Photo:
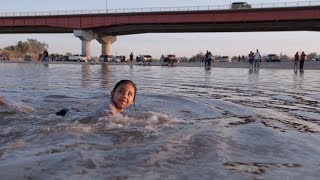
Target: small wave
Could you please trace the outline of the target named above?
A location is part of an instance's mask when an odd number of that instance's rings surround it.
[[[48,95],[43,98],[46,98],[59,99],[70,98],[72,97],[65,95]]]
[[[24,112],[26,113],[35,111],[35,109],[31,107],[20,101],[15,101],[11,99],[9,99],[5,97],[0,94],[0,113],[3,112]]]
[[[309,112],[298,110],[296,111],[292,111],[290,112],[301,117],[308,119],[316,120],[316,121],[320,122],[320,114],[315,112]]]
[[[250,109],[250,108],[237,104],[224,101],[220,100],[206,98],[202,97],[203,98],[198,98],[197,100],[204,103],[217,108],[221,109],[230,113],[238,117],[247,117],[254,116],[257,114]]]
[[[274,99],[281,100],[288,102],[295,103],[300,101],[294,97],[287,95],[276,95],[278,96],[273,96]]]
[[[149,135],[153,134],[153,135],[157,133],[161,128],[173,126],[174,124],[181,123],[185,123],[185,121],[159,113],[150,111],[146,112],[138,112],[128,113],[124,115],[120,115],[103,117],[99,118],[99,126],[100,126],[102,122],[104,124],[104,128],[108,130],[120,129],[133,130],[142,131],[147,134]]]

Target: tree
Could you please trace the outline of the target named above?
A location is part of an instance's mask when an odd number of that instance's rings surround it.
[[[177,59],[181,62],[188,62],[189,59],[186,57],[180,57]]]
[[[42,43],[38,41],[35,39],[27,39],[28,44],[30,45],[30,49],[33,54],[33,56],[37,56],[38,54],[43,52],[44,50],[48,49],[48,44],[44,43],[44,42]]]
[[[35,39],[27,39],[27,41],[23,42],[24,41],[19,41],[15,46],[13,45],[5,47],[4,49],[8,51],[11,57],[15,58],[13,59],[24,58],[25,55],[28,55],[32,57],[32,59],[37,59],[38,54],[41,53],[48,48],[48,45],[46,43],[42,43],[38,41]]]
[[[316,57],[317,55],[314,51],[313,53],[309,53],[307,56],[307,60],[311,60],[311,59]]]
[[[188,60],[191,62],[200,62],[204,60],[205,58],[204,54],[202,53],[204,52],[201,52],[193,56]]]
[[[72,53],[68,52],[67,51],[66,56],[72,56]]]
[[[294,59],[286,55],[283,55],[280,57],[281,61],[289,61]]]
[[[28,42],[25,42],[19,41],[15,49],[17,50],[15,51],[17,51],[21,54],[25,54],[30,50],[30,46]]]

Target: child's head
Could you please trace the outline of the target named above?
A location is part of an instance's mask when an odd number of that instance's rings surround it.
[[[131,105],[135,102],[135,99],[137,90],[136,86],[132,81],[128,80],[120,80],[114,87],[111,93],[111,100],[119,111],[121,111],[125,108]]]

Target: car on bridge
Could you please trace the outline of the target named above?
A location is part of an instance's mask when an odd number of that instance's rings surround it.
[[[231,9],[250,9],[251,7],[251,5],[245,2],[233,2],[231,5]]]

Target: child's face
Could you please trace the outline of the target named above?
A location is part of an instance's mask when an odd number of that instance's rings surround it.
[[[129,106],[133,103],[135,94],[135,90],[133,86],[130,84],[120,84],[115,91],[113,97],[113,101],[117,108],[122,111],[125,108]]]

